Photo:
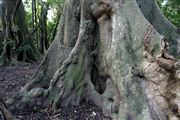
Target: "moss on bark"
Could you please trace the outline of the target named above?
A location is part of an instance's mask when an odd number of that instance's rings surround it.
[[[166,120],[167,117],[172,118],[171,116],[178,118],[174,113],[173,115],[170,106],[175,104],[179,107],[179,97],[174,98],[169,101],[163,97],[159,97],[160,93],[163,93],[163,96],[167,96],[169,92],[179,96],[179,94],[173,90],[180,88],[175,81],[176,88],[166,89],[170,80],[179,80],[176,67],[171,67],[176,71],[175,74],[160,65],[158,61],[158,56],[162,54],[163,47],[161,42],[161,36],[142,13],[136,0],[116,1],[118,0],[67,0],[65,4],[63,15],[61,18],[57,35],[44,60],[30,83],[25,86],[18,94],[18,95],[8,102],[11,107],[18,108],[25,105],[29,105],[29,103],[36,104],[41,101],[42,105],[52,104],[56,109],[60,106],[66,106],[70,104],[77,105],[84,99],[93,101],[97,105],[102,108],[104,112],[111,115],[114,119],[119,120],[135,119],[136,120],[151,120],[155,119]],[[166,58],[164,58],[162,63],[168,63]],[[156,82],[163,82],[160,85]],[[167,114],[166,110],[170,110]]]

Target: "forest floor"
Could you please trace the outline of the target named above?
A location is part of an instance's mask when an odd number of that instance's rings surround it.
[[[112,119],[108,116],[106,116],[101,112],[103,111],[92,103],[87,103],[83,102],[80,106],[70,106],[66,108],[63,107],[57,110],[49,109],[51,108],[40,108],[36,107],[32,108],[27,108],[24,110],[16,111],[16,113],[14,113],[15,117],[21,120],[110,120]],[[34,64],[30,64],[21,66],[3,67],[0,67],[0,98],[4,100],[6,100],[11,97],[17,92],[28,82],[35,71],[37,70],[39,63],[32,63]],[[0,119],[1,120],[2,120],[1,116]]]

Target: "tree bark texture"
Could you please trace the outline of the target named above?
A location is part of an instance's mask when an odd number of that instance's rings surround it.
[[[47,31],[47,17],[49,6],[47,3],[43,2],[41,4],[41,14],[39,25],[40,23],[40,32],[41,30],[40,35],[40,49],[41,53],[43,53],[44,54],[48,48],[48,44]]]
[[[0,57],[0,65],[5,65],[13,63],[12,61],[14,60],[25,61],[30,60],[34,60],[38,58],[39,53],[31,40],[32,39],[25,22],[25,12],[23,4],[21,0],[13,0],[15,1],[9,0],[3,0],[2,4],[2,21],[3,27],[4,41],[2,42],[1,40],[1,44],[3,45],[2,51]]]
[[[92,101],[98,106],[102,108],[104,112],[112,116],[114,120],[165,120],[169,119],[174,120],[179,119],[180,98],[179,71],[179,63],[176,55],[178,44],[179,36],[176,31],[176,28],[172,25],[163,17],[154,1],[148,2],[144,0],[66,0],[63,13],[59,22],[58,32],[54,41],[48,51],[44,60],[30,82],[13,98],[7,101],[11,109],[19,109],[29,105],[52,105],[55,109],[61,106],[74,105],[79,105],[83,99]],[[164,31],[172,31],[168,34]],[[160,19],[155,18],[160,15]],[[156,15],[152,16],[153,12]]]

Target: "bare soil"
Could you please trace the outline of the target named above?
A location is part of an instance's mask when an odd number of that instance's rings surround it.
[[[27,109],[17,111],[14,113],[15,117],[21,120],[110,120],[112,119],[108,116],[104,115],[101,109],[96,106],[92,103],[88,103],[84,102],[79,106],[70,106],[66,108],[64,107],[59,108],[61,109],[55,110],[51,109],[50,107],[48,108],[39,108],[35,106],[32,108],[25,108]],[[32,63],[34,64],[29,64],[21,66],[1,67],[0,68],[0,98],[4,100],[4,101],[10,98],[24,86],[30,79],[33,74],[37,69],[39,64],[37,63]],[[0,115],[0,120],[2,120],[1,116]]]

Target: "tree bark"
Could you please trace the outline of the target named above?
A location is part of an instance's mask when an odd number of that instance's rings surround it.
[[[142,12],[146,18],[153,26],[161,35],[167,37],[169,39],[170,39],[171,48],[170,49],[170,53],[176,56],[178,56],[179,52],[180,48],[179,50],[180,43],[179,45],[180,38],[180,34],[178,32],[178,28],[173,25],[165,17],[161,12],[161,11],[156,2],[157,1],[151,0],[153,1],[138,0],[136,1],[139,1],[139,5]]]
[[[1,54],[0,59],[0,66],[3,65],[15,64],[11,61],[17,60],[22,61],[34,60],[38,58],[39,52],[35,47],[33,43],[33,41],[31,41],[32,37],[29,34],[28,28],[27,28],[25,20],[25,12],[23,4],[21,0],[17,0],[13,1],[9,0],[3,0],[2,11],[2,21],[3,27],[4,41],[0,43],[3,44],[3,50],[0,54]]]
[[[16,48],[17,49],[19,53],[18,54],[18,60],[20,61],[24,61],[33,60],[37,59],[40,53],[39,52],[35,46],[32,40],[33,40],[33,36],[35,29],[31,32],[29,32],[29,31],[26,24],[25,16],[26,16],[24,7],[22,2],[21,0],[16,16],[15,21],[14,21],[17,25],[19,29],[17,33],[18,35],[18,40],[19,40],[18,44]]]
[[[145,12],[141,6],[151,6],[152,2],[139,1],[144,4],[140,4],[135,0],[67,0],[65,3],[63,15],[61,17],[58,28],[58,32],[54,41],[48,51],[43,61],[38,70],[33,77],[31,82],[26,85],[17,95],[17,96],[7,101],[11,109],[19,109],[29,105],[44,105],[51,104],[55,109],[61,106],[74,105],[79,105],[83,99],[90,100],[103,109],[104,112],[111,115],[114,120],[156,120],[179,119],[180,95],[179,76],[178,71],[179,67],[177,56],[172,56],[169,52],[174,44],[170,44],[170,40],[177,43],[178,35],[171,39],[164,34],[163,30],[164,28],[157,27],[167,22],[159,22],[156,18],[148,19],[150,17],[149,12]],[[176,28],[174,27],[167,28],[172,30],[172,35],[175,35]],[[162,16],[160,20],[167,21]],[[153,11],[158,6],[154,6]],[[172,25],[168,23],[167,26]],[[152,8],[147,10],[152,10]]]
[[[5,1],[3,0],[2,2],[4,10],[3,9],[2,21],[4,33],[5,38],[4,36],[4,39],[3,44],[4,44],[3,46],[3,50],[1,54],[0,55],[0,65],[8,64],[8,63],[12,58],[12,50],[11,46],[13,37],[14,37],[11,31],[12,31],[11,27],[13,23],[12,22],[12,17],[11,15],[13,10],[12,7],[12,1]]]
[[[48,44],[47,31],[47,17],[49,6],[47,3],[43,2],[41,4],[41,8],[40,23],[39,21],[40,27],[40,32],[41,30],[40,35],[40,50],[42,54],[44,54],[48,48]]]

